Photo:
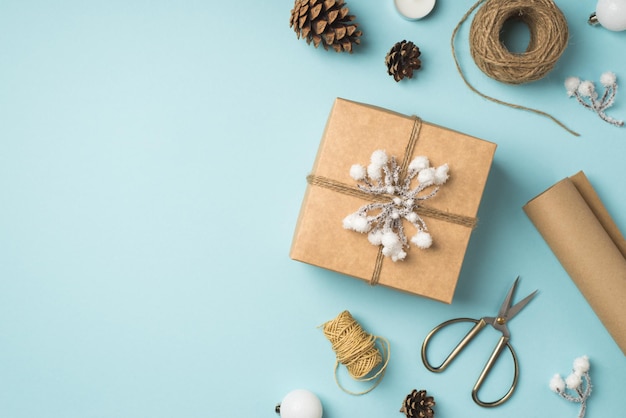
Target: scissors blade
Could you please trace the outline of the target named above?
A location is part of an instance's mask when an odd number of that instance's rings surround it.
[[[512,299],[519,281],[519,275],[514,282],[506,296],[504,301],[498,313],[498,318],[505,318],[507,321],[511,319],[521,311],[530,301],[536,294],[538,290],[536,290],[517,303],[511,307],[511,301]]]
[[[530,301],[537,293],[537,289],[530,294],[526,297],[507,310],[505,314],[508,320],[509,320],[519,313]]]
[[[511,306],[511,301],[514,294],[519,281],[519,276],[518,276],[509,290],[498,312],[498,318],[504,318],[507,316],[507,312],[510,310]]]

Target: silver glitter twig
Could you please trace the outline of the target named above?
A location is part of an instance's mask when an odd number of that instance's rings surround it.
[[[612,106],[614,103],[618,87],[615,74],[611,72],[606,72],[601,75],[600,81],[605,89],[603,95],[599,98],[593,82],[587,80],[582,81],[577,77],[568,77],[565,81],[565,87],[569,97],[575,97],[579,103],[586,108],[596,112],[601,119],[615,126],[624,126],[624,121],[615,119],[605,114],[605,110]]]
[[[550,382],[550,389],[568,401],[582,404],[577,418],[583,418],[586,412],[586,403],[592,391],[592,386],[589,372],[590,364],[587,356],[582,356],[574,360],[572,373],[564,380],[558,373],[554,375]]]

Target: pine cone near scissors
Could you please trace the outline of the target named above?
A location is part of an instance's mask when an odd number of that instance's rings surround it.
[[[421,61],[419,57],[421,53],[418,47],[413,42],[404,40],[396,43],[387,54],[385,60],[389,75],[393,76],[395,81],[398,82],[405,77],[412,78],[413,76],[413,72],[421,68]]]
[[[423,390],[418,391],[414,389],[406,398],[403,403],[402,407],[399,411],[405,414],[407,418],[433,418],[434,414],[434,410],[432,408],[435,404],[434,398],[431,396],[427,396],[427,392]]]
[[[312,41],[316,48],[321,44],[325,50],[332,48],[337,52],[345,51],[351,53],[354,44],[359,44],[362,32],[357,29],[357,24],[352,22],[356,17],[349,14],[349,10],[346,6],[344,0],[296,0],[290,16],[290,25],[294,30],[298,38],[303,37],[309,45]]]

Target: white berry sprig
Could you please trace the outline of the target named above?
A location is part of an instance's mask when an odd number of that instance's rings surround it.
[[[383,197],[376,202],[365,205],[343,219],[343,228],[362,233],[368,233],[368,239],[371,244],[377,246],[382,245],[382,253],[394,261],[403,260],[407,254],[405,250],[409,244],[404,231],[403,219],[412,224],[417,232],[411,239],[411,243],[422,249],[429,248],[432,244],[432,238],[424,221],[417,212],[420,203],[435,196],[440,186],[446,182],[449,176],[447,163],[437,167],[431,167],[427,156],[417,156],[410,162],[405,178],[401,179],[401,168],[394,157],[389,157],[384,150],[376,150],[371,154],[370,163],[367,167],[355,163],[350,169],[350,176],[358,182],[357,187],[366,193]],[[423,191],[432,186],[436,186],[429,193],[420,195]],[[411,189],[411,182],[416,177],[418,184]]]
[[[583,418],[586,411],[586,402],[592,391],[592,386],[589,372],[590,364],[587,356],[582,356],[575,359],[573,363],[573,369],[571,374],[567,376],[565,380],[558,374],[554,375],[549,384],[550,389],[568,401],[581,404],[581,406],[578,418]]]
[[[623,120],[617,120],[605,114],[605,110],[612,106],[614,102],[618,87],[617,83],[616,76],[613,72],[604,72],[600,78],[600,82],[605,88],[602,96],[600,98],[595,88],[594,83],[588,80],[582,81],[577,77],[568,77],[565,81],[565,87],[569,97],[575,97],[580,104],[589,109],[594,111],[605,121],[616,126],[624,126]]]

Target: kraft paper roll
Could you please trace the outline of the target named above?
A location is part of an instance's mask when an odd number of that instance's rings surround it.
[[[527,203],[523,209],[540,233],[560,262],[622,351],[626,356],[626,242],[582,170],[575,175],[559,182]]]

